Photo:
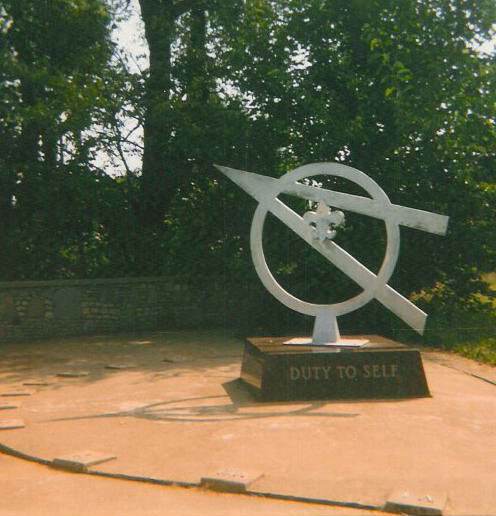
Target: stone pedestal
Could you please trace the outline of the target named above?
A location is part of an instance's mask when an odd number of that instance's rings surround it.
[[[245,344],[241,373],[241,378],[257,396],[260,401],[385,399],[396,399],[426,397],[430,396],[419,351],[394,341],[378,337],[369,337],[369,342],[360,348],[290,345],[284,343],[289,337],[279,338],[248,338]]]

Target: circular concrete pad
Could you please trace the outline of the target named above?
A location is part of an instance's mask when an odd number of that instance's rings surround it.
[[[493,369],[453,355],[436,352],[424,352],[424,365],[433,398],[383,402],[334,402],[258,403],[245,391],[238,379],[244,342],[224,332],[166,332],[135,336],[91,337],[3,345],[0,366],[0,390],[18,389],[26,380],[42,383],[9,417],[23,419],[27,427],[0,432],[0,443],[26,453],[50,460],[86,450],[118,457],[93,468],[101,471],[196,483],[226,469],[260,474],[249,490],[383,506],[390,492],[401,488],[420,493],[432,490],[447,492],[449,500],[444,514],[494,514],[496,492],[491,488],[496,464],[496,376]],[[298,511],[308,514],[368,514],[362,511],[207,492],[202,490],[169,488],[67,473],[0,455],[0,493],[3,501],[0,514],[152,514],[291,514]],[[37,491],[40,497],[67,497],[68,510],[55,511],[37,502]],[[88,376],[56,377],[61,370],[88,371]],[[79,490],[85,490],[87,505],[76,507]],[[133,363],[132,369],[108,369],[105,365]],[[170,510],[151,501],[170,500]]]

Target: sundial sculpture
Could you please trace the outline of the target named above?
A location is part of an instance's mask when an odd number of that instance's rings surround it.
[[[424,331],[427,315],[407,299],[388,285],[398,259],[400,239],[399,224],[440,235],[446,234],[448,220],[446,216],[393,204],[377,183],[361,171],[338,163],[315,163],[299,167],[276,179],[266,176],[216,165],[219,170],[255,199],[259,203],[253,218],[250,237],[251,253],[256,271],[267,290],[281,302],[295,311],[316,317],[312,339],[291,339],[283,342],[293,349],[295,345],[320,346],[337,351],[347,348],[357,348],[365,345],[377,350],[364,339],[341,339],[337,323],[337,317],[358,309],[374,298],[420,334]],[[295,297],[280,286],[269,269],[263,252],[262,235],[265,219],[268,212],[272,214],[363,289],[361,293],[345,301],[332,304],[313,304]],[[387,244],[384,260],[377,274],[373,273],[341,247],[333,240],[343,223],[345,217],[341,209],[358,213],[384,220],[387,234]],[[301,370],[289,365],[287,357],[281,360],[287,364],[287,371],[279,373],[289,378],[283,394],[279,393],[274,399],[295,399],[289,392],[296,384],[290,380],[304,379],[308,388],[310,378],[303,377],[313,375],[320,378],[329,377],[331,370],[319,365],[300,366]],[[299,181],[319,175],[337,176],[355,183],[369,194],[370,198],[317,187]],[[306,212],[302,217],[277,198],[281,193],[292,195],[318,203],[316,211]],[[352,365],[335,367],[355,367],[356,373],[350,380],[359,378],[359,371],[365,379],[374,371],[378,374],[379,369],[367,369],[367,363],[360,369]],[[281,366],[272,361],[277,353],[272,347],[265,365],[268,369]],[[246,376],[251,378],[254,365],[250,363],[242,366],[248,371]],[[395,384],[400,384],[397,364],[393,366]],[[310,398],[320,398],[322,390],[315,386],[314,393]],[[251,354],[260,362],[259,348]],[[422,368],[420,358],[416,353],[417,368]],[[355,354],[359,363],[365,354]],[[369,367],[381,366],[387,372],[384,364],[376,364]],[[263,377],[254,383],[263,383]],[[266,383],[270,383],[270,378],[265,377]],[[302,396],[296,392],[296,398]],[[272,359],[271,366],[266,366]],[[316,359],[309,357],[310,362]],[[424,391],[428,392],[426,384]]]

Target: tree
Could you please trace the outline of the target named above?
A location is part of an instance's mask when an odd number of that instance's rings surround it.
[[[496,15],[493,2],[441,1],[410,1],[399,3],[388,1],[296,1],[247,3],[242,40],[244,44],[237,47],[237,62],[241,64],[236,85],[247,98],[254,122],[272,128],[274,139],[282,137],[287,141],[282,148],[282,169],[293,164],[324,160],[337,161],[357,167],[373,177],[397,203],[451,215],[450,232],[445,240],[409,230],[399,269],[394,281],[406,294],[441,282],[453,289],[451,298],[467,299],[468,291],[475,292],[481,267],[494,266],[494,251],[489,251],[490,231],[487,221],[494,220],[494,194],[486,187],[493,179],[496,150],[495,127],[495,73],[494,56],[479,55],[473,44],[491,38]],[[350,218],[351,230],[343,235],[341,243],[360,256],[366,246],[369,262],[377,264],[376,248],[383,238],[381,228],[371,231],[366,221]],[[303,267],[299,272],[302,283],[309,284]],[[427,267],[420,264],[425,255],[432,257]]]
[[[3,277],[24,278],[52,277],[56,275],[86,274],[98,243],[100,228],[95,201],[108,179],[92,166],[96,145],[94,136],[89,132],[98,108],[105,109],[106,71],[112,52],[109,30],[111,14],[105,3],[99,0],[53,0],[43,3],[20,0],[4,0],[1,9],[1,92],[3,114],[0,118],[1,148],[1,191],[0,214],[7,223],[2,224],[1,268]]]
[[[53,0],[45,4],[4,0],[1,30],[1,174],[0,215],[16,222],[3,228],[4,269],[16,277],[27,277],[27,268],[43,278],[52,275],[156,274],[181,271],[194,278],[223,272],[223,277],[250,291],[254,278],[249,252],[248,235],[253,202],[218,175],[211,165],[215,162],[276,177],[300,164],[317,161],[337,161],[357,167],[374,178],[395,203],[451,215],[450,229],[446,239],[408,230],[393,286],[410,297],[427,290],[446,303],[475,300],[483,285],[477,280],[482,269],[494,270],[496,256],[491,222],[495,217],[494,169],[496,152],[495,125],[496,57],[482,54],[475,47],[493,36],[496,14],[492,0],[407,0],[400,5],[392,0],[139,0],[150,54],[150,67],[142,73],[131,73],[116,54],[110,38],[113,9],[107,0]],[[329,275],[327,266],[281,226],[268,219],[267,253],[278,278],[295,293],[315,301],[332,301],[323,285],[330,285],[338,300],[355,288],[345,277]],[[381,262],[385,237],[383,224],[348,214],[346,228],[337,241],[374,271]],[[103,149],[112,157],[123,160],[131,133],[143,125],[143,164],[140,172],[125,165],[123,177],[112,178],[94,162],[97,151]],[[361,194],[352,184],[324,179],[322,184]],[[309,205],[298,202],[293,206],[303,212]],[[22,257],[30,266],[19,265],[17,257]],[[52,203],[56,194],[66,202]]]
[[[178,18],[191,8],[193,2],[182,0],[140,0],[141,11],[145,29],[145,36],[149,47],[150,63],[146,80],[143,160],[141,184],[143,193],[142,200],[143,224],[153,226],[160,226],[175,184],[175,174],[171,171],[170,155],[167,151],[172,132],[170,101],[173,87],[172,68],[172,46],[177,36],[176,25]]]
[[[407,230],[400,262],[392,283],[407,296],[426,288],[443,294],[445,300],[465,305],[484,288],[479,279],[481,269],[494,267],[494,250],[488,220],[495,220],[495,193],[491,186],[496,154],[495,123],[495,55],[482,55],[474,47],[492,37],[496,17],[494,3],[463,0],[409,0],[399,4],[390,0],[361,1],[321,0],[262,1],[254,0],[237,7],[235,24],[209,14],[205,40],[216,66],[206,67],[209,84],[215,84],[218,95],[229,84],[221,104],[246,122],[236,126],[238,140],[229,165],[276,176],[297,164],[322,160],[337,161],[359,168],[374,178],[396,203],[451,215],[449,234],[445,239]],[[345,278],[330,279],[315,255],[308,255],[282,230],[273,232],[272,246],[276,271],[281,271],[281,278],[303,295],[324,297],[323,284],[332,284],[339,297],[351,287]],[[382,259],[384,232],[382,225],[349,215],[347,228],[338,242],[376,270]],[[232,256],[226,256],[214,242],[243,242],[240,259],[249,262],[246,240],[240,233],[246,222],[224,226],[208,225],[211,215],[199,218],[197,233],[209,234],[216,270],[227,266]],[[203,200],[207,206],[219,205],[226,190],[214,186],[188,197]],[[196,124],[189,118],[190,128],[178,150],[194,152],[191,138]],[[217,160],[215,133],[206,132],[212,161]],[[239,215],[249,221],[250,215],[244,208],[247,201],[235,199],[244,206]],[[189,242],[188,250],[197,245],[203,249],[209,244]],[[184,260],[179,247],[171,259]],[[171,110],[182,113],[183,106],[176,102]],[[343,184],[338,186],[358,194],[350,185]],[[178,239],[181,231],[179,222],[173,238]],[[187,231],[179,241],[187,243]]]

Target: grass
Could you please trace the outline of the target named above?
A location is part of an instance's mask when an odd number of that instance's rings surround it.
[[[492,298],[492,311],[478,314],[463,314],[456,317],[452,324],[442,330],[437,324],[433,326],[438,328],[432,330],[432,337],[441,348],[452,351],[469,358],[491,365],[496,366],[496,296]],[[487,282],[496,295],[496,272],[487,274],[483,275],[482,279]],[[491,300],[485,297],[480,301],[486,303]]]
[[[496,338],[492,337],[482,338],[478,341],[459,344],[455,345],[452,350],[459,354],[486,364],[496,366]]]

